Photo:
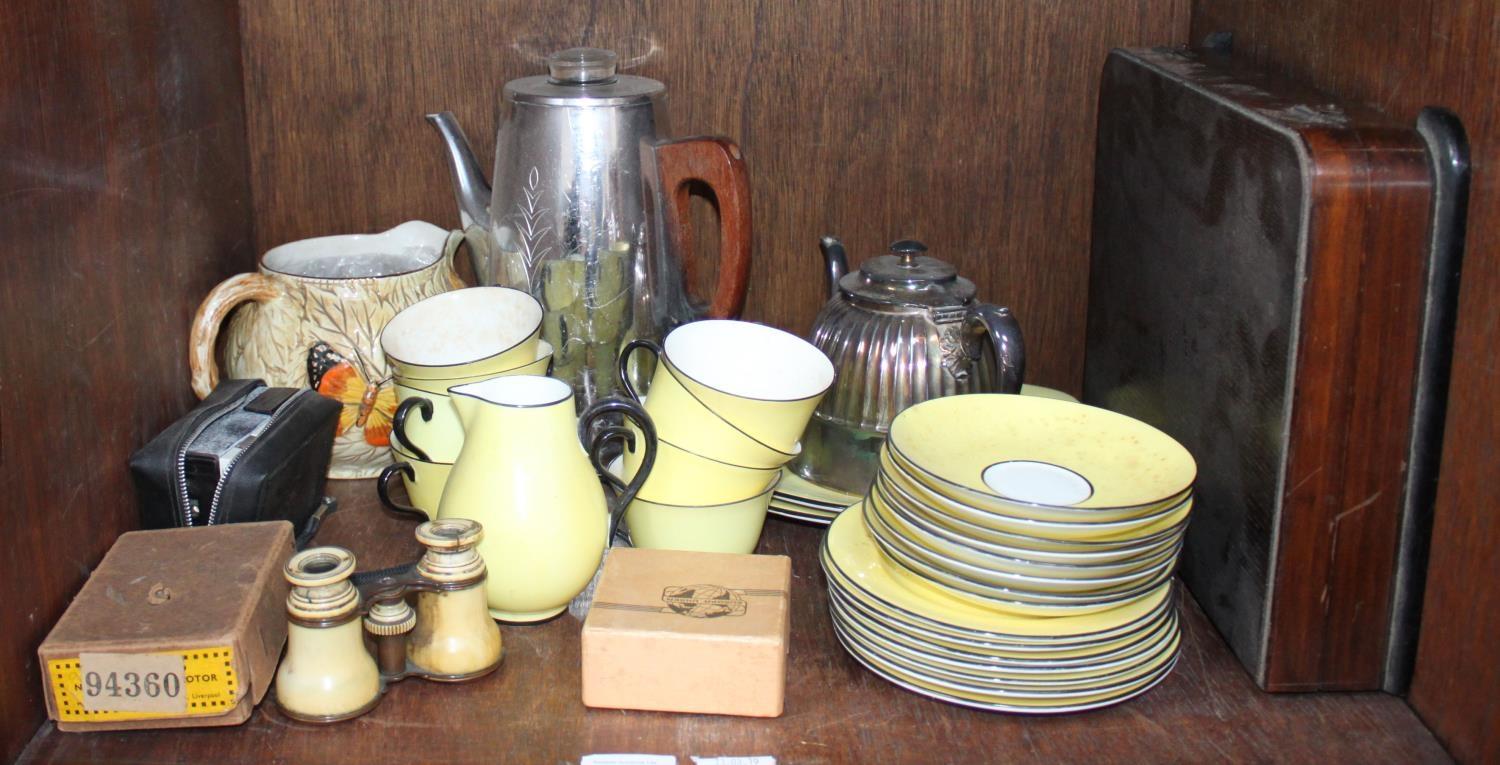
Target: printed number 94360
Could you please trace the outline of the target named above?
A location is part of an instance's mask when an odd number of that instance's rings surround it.
[[[103,697],[118,698],[122,697],[129,698],[176,698],[180,695],[182,687],[182,677],[175,673],[144,672],[104,672],[88,671],[83,678],[86,698],[93,699]]]

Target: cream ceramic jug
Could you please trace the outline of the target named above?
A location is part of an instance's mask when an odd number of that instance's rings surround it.
[[[235,275],[216,286],[203,300],[192,325],[189,350],[192,389],[200,398],[208,395],[221,378],[262,378],[271,386],[311,388],[343,404],[329,472],[331,478],[369,478],[391,462],[389,434],[397,401],[388,364],[379,342],[382,329],[400,310],[429,297],[464,286],[451,262],[463,236],[420,221],[410,221],[382,233],[323,237],[283,244],[264,253],[257,272]],[[222,371],[214,358],[222,327],[224,358]]]
[[[617,521],[647,476],[657,447],[654,427],[639,405],[619,399],[603,399],[576,416],[571,385],[552,377],[519,375],[456,386],[448,391],[464,431],[464,442],[442,494],[438,518],[469,518],[482,524],[486,532],[478,548],[490,573],[485,585],[491,616],[509,622],[537,622],[561,613],[593,577]],[[626,486],[604,471],[601,454],[614,438],[634,439],[624,426],[602,426],[586,451],[582,444],[600,419],[621,414],[636,424],[647,452],[642,468]],[[606,499],[601,474],[619,491],[612,503]]]

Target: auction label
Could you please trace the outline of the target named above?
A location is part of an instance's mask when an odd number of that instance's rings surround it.
[[[212,648],[152,653],[80,653],[77,659],[63,659],[50,661],[48,669],[60,721],[70,722],[111,721],[222,714],[236,706],[238,684],[229,647]]]

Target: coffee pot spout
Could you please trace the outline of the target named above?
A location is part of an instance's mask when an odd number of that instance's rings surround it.
[[[475,224],[484,229],[490,229],[491,217],[489,209],[491,190],[463,132],[452,112],[444,111],[426,115],[426,119],[440,134],[445,144],[464,230]]]
[[[827,287],[830,298],[837,298],[839,294],[839,282],[847,272],[847,256],[843,245],[838,239],[832,236],[825,235],[820,240],[820,248],[824,257],[827,279]]]

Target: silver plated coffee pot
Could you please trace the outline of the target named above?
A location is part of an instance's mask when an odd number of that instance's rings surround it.
[[[958,394],[984,392],[1018,393],[1024,373],[1024,352],[1020,328],[1009,309],[975,301],[976,285],[959,275],[952,264],[923,254],[927,249],[921,242],[905,240],[892,243],[889,254],[867,260],[859,270],[848,274],[845,250],[837,238],[823,237],[821,244],[827,270],[830,298],[815,319],[812,342],[834,362],[835,382],[816,410],[803,437],[803,450],[793,470],[818,484],[862,495],[877,472],[879,451],[893,418],[903,409],[927,399]]]
[[[507,83],[502,94],[508,111],[499,129],[491,191],[457,122],[449,111],[426,116],[444,138],[466,236],[480,282],[529,290],[545,307],[543,337],[555,347],[553,375],[573,384],[581,407],[608,394],[615,385],[615,364],[620,349],[632,339],[659,339],[677,325],[702,317],[736,317],[744,303],[750,258],[750,201],[748,177],[738,146],[725,138],[701,137],[670,141],[657,137],[666,86],[654,79],[617,73],[615,52],[577,47],[548,57],[549,74],[520,78]],[[704,183],[715,195],[720,215],[720,261],[715,294],[707,302],[695,300],[688,292],[693,266],[688,211],[690,183]]]

